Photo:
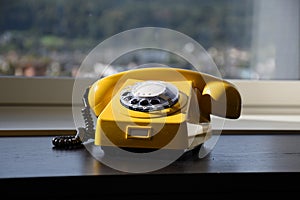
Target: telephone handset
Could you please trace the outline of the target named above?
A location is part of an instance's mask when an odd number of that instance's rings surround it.
[[[197,151],[201,145],[211,137],[210,115],[233,119],[239,118],[241,111],[241,97],[239,92],[233,84],[229,82],[207,74],[185,69],[171,68],[142,68],[118,73],[102,78],[91,85],[87,90],[84,98],[85,106],[85,116],[92,113],[86,113],[86,109],[90,109],[97,118],[96,129],[94,130],[89,120],[85,117],[86,122],[90,125],[83,130],[79,131],[76,138],[79,138],[79,132],[84,132],[94,136],[94,144],[100,146],[104,149],[113,147],[117,147],[129,151],[139,152],[152,151],[163,148],[177,150],[190,150]],[[58,140],[63,138],[54,138],[53,145],[58,146]]]
[[[190,70],[174,68],[143,68],[119,73],[99,80],[93,85],[89,94],[89,103],[93,110],[96,116],[98,116],[112,98],[114,94],[115,87],[120,87],[120,83],[130,78],[138,79],[143,81],[150,80],[163,80],[167,82],[170,81],[192,81],[192,86],[196,91],[198,96],[197,97],[199,101],[199,105],[202,109],[202,113],[205,114],[208,119],[210,114],[222,117],[234,119],[239,118],[241,110],[241,97],[239,92],[233,84],[210,75]],[[222,109],[211,110],[211,103],[218,107],[223,106],[224,101],[226,101],[226,112]]]

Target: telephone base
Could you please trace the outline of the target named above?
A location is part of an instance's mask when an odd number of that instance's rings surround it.
[[[201,148],[202,144],[200,144],[191,149],[186,150],[182,149],[164,149],[142,148],[130,148],[126,147],[122,148],[115,146],[101,146],[102,150],[104,151],[104,155],[108,157],[121,158],[127,158],[134,157],[136,156],[133,156],[138,154],[148,159],[166,159],[164,160],[173,159],[175,155],[177,157],[179,157],[174,160],[182,160],[199,159],[198,155]]]

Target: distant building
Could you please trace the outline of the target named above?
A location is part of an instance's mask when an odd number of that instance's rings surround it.
[[[30,77],[35,76],[45,76],[47,72],[47,68],[50,62],[50,60],[46,58],[29,56],[24,56],[16,63],[15,68],[15,75],[18,76],[26,76]]]

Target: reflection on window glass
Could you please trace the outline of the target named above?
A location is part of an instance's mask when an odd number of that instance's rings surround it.
[[[110,0],[106,1],[78,0],[67,1],[59,0],[1,0],[0,5],[0,76],[39,76],[62,77],[74,77],[83,60],[92,49],[102,41],[120,32],[134,28],[151,26],[169,28],[183,33],[191,37],[204,47],[214,60],[224,78],[233,79],[299,79],[299,0],[293,0],[242,0],[155,0],[151,1],[143,0]],[[128,64],[138,65],[140,60],[151,57],[152,61],[162,62],[174,66],[178,60],[172,56],[165,56],[164,52],[157,53],[151,52],[151,56],[140,53],[132,56],[133,60],[124,62],[116,62],[116,69],[125,69]],[[178,62],[179,66],[189,63]]]

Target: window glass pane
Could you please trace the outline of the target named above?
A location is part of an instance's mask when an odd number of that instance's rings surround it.
[[[39,76],[62,77],[74,77],[78,68],[88,53],[102,41],[123,31],[135,28],[148,26],[169,28],[183,33],[191,37],[204,47],[214,60],[224,78],[233,79],[289,79],[298,80],[300,75],[299,68],[299,0],[293,0],[205,0],[151,0],[111,0],[107,1],[77,0],[68,1],[58,0],[1,0],[0,5],[0,76]],[[131,56],[136,65],[140,59],[150,58],[154,61],[172,65],[186,65],[183,61],[171,56],[165,56],[163,52],[157,53],[149,51],[145,53],[138,52],[135,56]],[[122,63],[123,58],[118,60],[116,69],[121,69],[132,62]]]

